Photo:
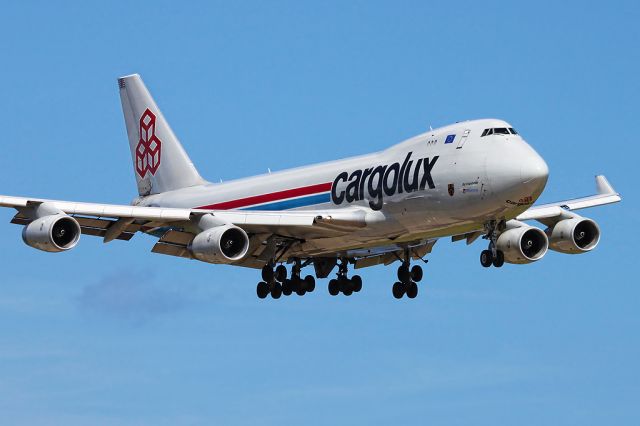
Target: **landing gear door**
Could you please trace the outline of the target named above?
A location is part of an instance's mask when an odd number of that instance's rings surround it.
[[[469,129],[466,129],[460,139],[456,148],[457,149],[461,149],[465,143],[469,135],[470,131]]]

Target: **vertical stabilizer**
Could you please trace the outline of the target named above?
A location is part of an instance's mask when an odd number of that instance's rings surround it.
[[[132,74],[118,79],[119,90],[134,167],[134,172],[137,183],[139,195],[144,196],[207,183],[200,175],[167,122],[138,74]]]

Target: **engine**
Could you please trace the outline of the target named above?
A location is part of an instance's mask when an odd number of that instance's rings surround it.
[[[546,230],[549,240],[549,248],[555,251],[568,254],[578,254],[587,252],[593,250],[598,244],[600,237],[600,230],[595,221],[586,218],[576,217],[576,218],[561,220],[554,226]]]
[[[524,264],[533,262],[542,258],[547,251],[549,244],[546,234],[538,228],[525,225],[507,230],[499,236],[496,243],[497,249],[503,252],[505,261],[509,263]]]
[[[62,214],[54,214],[41,217],[33,221],[24,227],[22,234],[23,241],[28,245],[39,250],[50,252],[61,252],[71,249],[77,245],[81,234],[81,227],[75,219],[69,216]]]
[[[207,229],[197,235],[192,241],[189,247],[191,254],[197,259],[204,262],[213,263],[230,263],[242,259],[247,253],[249,246],[249,239],[245,231],[238,227],[231,225],[222,225]]]

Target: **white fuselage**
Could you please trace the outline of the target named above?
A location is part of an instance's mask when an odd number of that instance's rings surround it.
[[[134,203],[138,205],[190,208],[271,210],[309,209],[331,212],[344,209],[359,209],[366,212],[368,227],[345,234],[319,235],[317,243],[308,242],[307,248],[319,253],[325,250],[347,249],[389,242],[398,242],[453,235],[483,229],[484,224],[491,220],[512,219],[530,207],[544,189],[548,175],[547,163],[518,135],[512,133],[481,136],[486,129],[510,129],[511,125],[501,120],[488,119],[463,122],[426,132],[380,152],[217,184],[206,184],[139,198]]]

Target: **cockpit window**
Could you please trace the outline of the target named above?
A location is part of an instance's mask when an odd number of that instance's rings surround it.
[[[495,134],[507,135],[512,134],[517,135],[518,133],[512,128],[488,128],[490,129],[485,129],[482,134],[481,137],[487,136]]]
[[[500,128],[488,128],[490,129],[485,129],[482,134],[481,137],[495,134],[508,135],[510,134],[510,130],[512,130],[511,134],[517,134],[514,129]]]

